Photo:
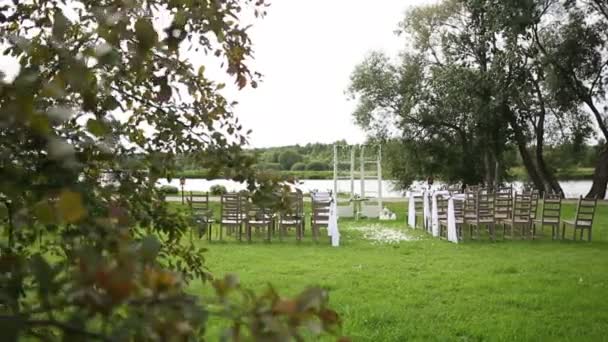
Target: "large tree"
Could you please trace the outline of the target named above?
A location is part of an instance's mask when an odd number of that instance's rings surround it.
[[[272,288],[260,296],[241,288],[235,276],[213,280],[203,261],[204,249],[186,241],[191,225],[187,213],[171,209],[156,186],[158,178],[172,178],[176,155],[200,151],[204,167],[236,180],[247,181],[255,200],[281,206],[282,199],[274,193],[288,190],[275,179],[257,178],[251,167],[254,162],[240,151],[247,139],[229,101],[219,91],[225,86],[208,78],[203,65],[193,65],[185,55],[191,49],[207,59],[218,58],[239,88],[255,84],[257,77],[246,65],[253,52],[247,29],[239,22],[244,13],[263,15],[267,4],[262,0],[190,1],[160,0],[41,0],[0,2],[0,47],[17,61],[13,77],[6,74],[0,82],[0,194],[6,207],[0,251],[0,328],[3,340],[14,341],[24,337],[46,340],[186,340],[203,334],[209,314],[224,317],[230,321],[225,338],[277,339],[301,338],[303,324],[322,332],[338,323],[336,313],[326,308],[326,292],[313,287],[294,299],[282,299]],[[214,288],[207,297],[188,295],[184,289],[195,278]]]
[[[489,186],[494,186],[507,178],[509,166],[505,154],[512,141],[517,147],[532,182],[542,191],[562,193],[561,188],[544,160],[543,148],[546,124],[552,112],[546,109],[551,105],[545,98],[547,91],[542,82],[537,53],[530,46],[530,36],[535,23],[544,13],[542,3],[522,2],[448,0],[435,4],[413,8],[407,15],[401,26],[408,43],[408,50],[402,54],[401,63],[393,66],[387,59],[371,57],[354,71],[350,92],[358,96],[360,105],[355,113],[358,122],[373,133],[375,127],[383,127],[382,132],[390,132],[386,127],[395,123],[401,138],[422,153],[430,153],[422,159],[431,162],[437,157],[443,158],[440,175],[450,181],[455,175],[466,183],[482,181]],[[434,150],[423,149],[443,145],[446,157]],[[531,152],[535,142],[537,148]]]
[[[565,2],[555,1],[547,1],[552,15],[537,25],[534,30],[534,44],[543,54],[548,86],[557,102],[563,108],[584,106],[594,121],[601,141],[608,142],[608,128],[606,121],[608,114],[602,105],[606,100],[606,88],[608,84],[608,6],[605,1],[600,0],[578,1],[570,0]],[[596,162],[592,188],[586,196],[592,198],[605,198],[608,181],[608,149],[603,145]]]

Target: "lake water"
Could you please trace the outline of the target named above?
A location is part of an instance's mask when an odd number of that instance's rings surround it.
[[[223,180],[187,179],[184,189],[187,191],[209,191],[210,187],[214,185],[224,185],[229,192],[245,190],[245,184],[229,180]],[[559,181],[567,198],[577,198],[585,195],[590,190],[592,182],[588,180],[578,180],[574,181]],[[302,191],[306,193],[314,190],[325,191],[333,189],[333,180],[301,180],[298,186]],[[389,180],[382,181],[382,194],[384,198],[400,198],[405,197],[405,192],[394,189],[394,182]],[[376,197],[377,186],[378,182],[374,180],[366,180],[365,184],[366,196]],[[350,192],[350,180],[340,180],[338,186],[338,192]],[[171,185],[180,188],[179,179],[175,179],[169,183],[165,180],[160,181],[158,185]],[[360,193],[360,180],[355,180],[355,193]],[[512,183],[516,189],[521,189],[523,183],[519,182]],[[419,182],[413,186],[423,184]]]

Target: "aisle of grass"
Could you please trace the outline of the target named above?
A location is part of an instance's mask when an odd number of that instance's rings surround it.
[[[608,228],[608,207],[600,205],[593,243],[556,242],[546,238],[535,241],[468,242],[457,245],[431,238],[421,232],[404,228],[406,204],[402,203],[390,204],[399,213],[398,222],[386,223],[375,220],[341,221],[342,247],[333,249],[327,243],[313,244],[309,238],[297,245],[292,234],[290,241],[265,244],[260,237],[252,244],[229,241],[222,243],[200,242],[209,248],[207,258],[209,266],[215,274],[236,273],[247,286],[262,290],[269,281],[285,294],[295,294],[307,284],[320,285],[330,290],[331,304],[344,318],[344,334],[357,341],[453,340],[457,341],[506,340],[546,341],[551,340],[595,341],[606,339],[608,327]],[[378,244],[364,239],[357,227],[386,225],[410,233],[420,239],[394,245]],[[212,341],[216,339],[220,322],[212,320],[208,335]],[[573,216],[574,206],[568,203],[563,214],[568,217]],[[200,284],[193,284],[190,290],[195,293],[207,290]]]

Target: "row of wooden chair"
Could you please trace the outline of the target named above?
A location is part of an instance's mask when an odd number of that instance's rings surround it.
[[[537,218],[539,195],[537,191],[525,191],[521,193],[514,192],[512,187],[498,188],[494,192],[481,188],[472,189],[468,188],[464,194],[464,200],[454,200],[454,208],[458,238],[463,240],[463,232],[468,228],[470,239],[476,239],[480,237],[480,232],[485,228],[492,240],[496,239],[497,231],[502,228],[502,239],[513,239],[518,235],[524,238],[536,238],[538,228],[550,227],[553,239],[564,239],[566,234],[566,228],[572,228],[574,240],[579,232],[581,240],[586,230],[587,238],[591,242],[593,221],[598,200],[590,200],[579,198],[575,218],[571,220],[561,220],[562,198],[554,195],[547,195],[543,197],[542,202],[541,217]],[[447,216],[448,196],[437,195],[437,207],[439,219],[440,236],[447,239]],[[424,217],[422,197],[416,204],[416,218]],[[428,229],[429,222],[423,222],[423,227]]]
[[[301,241],[305,233],[305,227],[304,200],[302,192],[298,191],[287,194],[287,208],[280,212],[274,212],[268,208],[262,207],[252,202],[247,194],[239,193],[229,193],[220,196],[220,216],[217,222],[209,205],[209,194],[195,196],[191,192],[188,201],[194,224],[200,238],[205,234],[208,240],[212,241],[214,223],[218,230],[219,240],[223,240],[224,234],[237,236],[238,240],[242,242],[243,229],[246,235],[247,241],[252,241],[253,231],[264,232],[266,241],[271,241],[272,236],[276,235],[277,230],[281,242],[291,228],[295,231],[297,241]],[[327,227],[329,220],[329,211],[330,201],[321,196],[312,196],[312,211],[310,221],[313,239],[318,242],[320,228]]]

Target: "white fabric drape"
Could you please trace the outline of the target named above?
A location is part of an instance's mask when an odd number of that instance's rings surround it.
[[[425,191],[423,194],[423,207],[424,219],[423,224],[426,230],[429,231],[429,224],[431,221],[431,209],[429,205],[429,195],[430,191]]]
[[[448,200],[448,229],[447,233],[448,237],[448,241],[455,243],[459,243],[456,227],[456,222],[454,202],[456,200],[461,201],[465,200],[463,195],[453,195]]]
[[[337,203],[337,198],[332,198],[329,211],[328,234],[331,238],[331,242],[333,247],[339,247],[340,241],[340,235],[338,225]]]
[[[409,192],[408,213],[408,226],[412,228],[416,228],[415,225],[415,214],[416,216],[415,209],[415,199],[414,192]]]

